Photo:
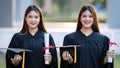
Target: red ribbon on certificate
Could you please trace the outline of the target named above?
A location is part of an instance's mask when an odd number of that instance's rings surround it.
[[[115,42],[111,42],[107,43],[111,46],[113,45],[117,45],[117,43]]]
[[[46,49],[56,48],[55,47],[51,45],[48,47],[43,47],[44,52]]]

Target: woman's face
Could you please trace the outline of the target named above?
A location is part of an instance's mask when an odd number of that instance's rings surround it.
[[[86,10],[86,11],[82,13],[80,20],[82,24],[82,28],[92,28],[93,21],[93,17],[89,10]]]
[[[40,17],[38,12],[32,11],[30,11],[27,15],[25,19],[27,23],[29,29],[34,29],[38,28],[38,25],[40,21]]]

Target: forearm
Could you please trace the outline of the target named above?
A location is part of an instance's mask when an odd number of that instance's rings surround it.
[[[109,57],[105,56],[103,64],[109,63],[108,62],[108,58]]]

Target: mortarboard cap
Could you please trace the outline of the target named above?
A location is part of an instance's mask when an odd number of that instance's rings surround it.
[[[18,53],[23,52],[22,64],[22,68],[24,68],[25,62],[25,52],[34,52],[31,50],[26,49],[14,48],[0,48],[0,50],[9,50],[13,52]]]
[[[69,52],[73,57],[73,62],[76,63],[77,61],[77,57],[76,59],[77,55],[77,47],[81,47],[82,46],[74,45],[66,45],[68,46],[64,46],[60,48],[60,55],[62,56],[63,51],[69,51]]]
[[[34,52],[31,50],[26,49],[14,48],[0,48],[0,50],[9,50],[16,53],[19,53],[24,51],[29,52]]]

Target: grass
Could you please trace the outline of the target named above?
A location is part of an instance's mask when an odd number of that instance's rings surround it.
[[[2,53],[0,53],[0,68],[6,68],[5,65],[5,55]]]
[[[114,61],[114,68],[119,68],[120,66],[120,55],[116,55]],[[1,55],[0,53],[0,68],[6,68],[5,65],[5,55]],[[58,62],[60,62],[60,59],[58,57]],[[61,66],[59,64],[61,63],[58,63],[59,68]]]
[[[120,55],[116,55],[114,61],[114,68],[120,68]]]

